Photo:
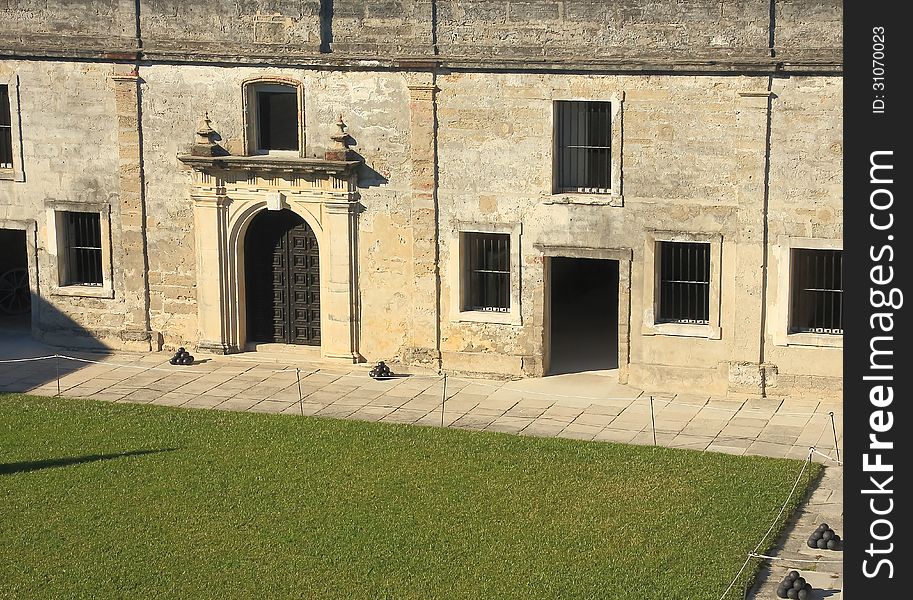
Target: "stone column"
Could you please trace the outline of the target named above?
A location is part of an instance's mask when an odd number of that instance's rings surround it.
[[[761,395],[765,394],[764,340],[767,320],[766,273],[768,267],[766,250],[767,236],[766,228],[768,195],[767,180],[767,161],[769,154],[768,129],[773,96],[770,90],[762,89],[740,91],[736,106],[739,135],[734,142],[739,164],[737,192],[739,203],[737,229],[730,243],[735,242],[731,280],[722,284],[731,288],[721,290],[723,297],[739,298],[728,317],[733,324],[728,328],[732,333],[728,380],[728,388],[731,393]]]
[[[145,227],[145,207],[140,114],[141,109],[139,84],[140,80],[136,67],[132,65],[115,65],[113,80],[116,115],[118,121],[119,179],[119,209],[121,236],[121,247],[116,251],[119,255],[115,264],[118,269],[122,269],[121,285],[125,307],[124,326],[121,336],[128,349],[147,351],[153,350],[149,316],[149,290],[147,249]]]
[[[226,354],[240,351],[230,338],[229,314],[227,310],[228,293],[228,263],[227,236],[228,208],[231,200],[224,195],[224,190],[217,187],[212,195],[193,195],[197,284],[197,296],[199,339],[198,350],[218,354]],[[195,175],[204,179],[212,176],[203,173]]]
[[[355,204],[351,202],[333,202],[324,205],[324,234],[322,242],[328,246],[321,253],[321,305],[322,319],[321,348],[323,357],[341,359],[359,363],[362,359],[358,351],[357,338],[355,297],[356,273],[355,265],[357,230]]]
[[[439,305],[438,226],[436,178],[436,88],[432,76],[428,74],[428,81],[409,85],[410,103],[411,160],[412,168],[411,213],[413,280],[411,294],[410,347],[405,350],[404,361],[440,368],[439,317]]]

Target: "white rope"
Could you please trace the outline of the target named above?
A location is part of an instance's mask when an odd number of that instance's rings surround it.
[[[797,559],[785,557],[768,556],[768,555],[759,554],[753,553],[749,553],[749,557],[770,560],[788,561],[794,563],[814,563],[812,564],[824,563],[843,564],[844,561],[840,560],[825,560],[819,559],[815,560],[811,559]]]
[[[844,463],[841,461],[837,460],[829,455],[830,454],[825,454],[817,450],[814,447],[811,449],[813,453],[828,459],[834,462],[839,465],[841,465]]]
[[[0,364],[7,363],[18,363],[27,362],[38,361],[56,358],[59,356],[57,355],[48,355],[50,356],[34,357],[30,358],[10,359],[6,359],[0,360]]]
[[[769,528],[753,550],[751,551],[740,569],[719,600],[724,600],[735,584],[738,580],[745,568],[752,559],[754,554],[756,554],[775,527],[787,506],[801,479],[811,461],[811,457],[813,449],[809,447],[809,453],[787,497]]]
[[[642,392],[636,397],[614,397],[571,395],[514,388],[461,377],[451,376],[450,380],[458,380],[473,385],[527,395],[544,397],[596,401],[627,401],[630,407],[638,400],[650,398]],[[116,368],[129,368],[150,371],[173,373],[183,372],[172,368],[110,362],[93,360],[65,355],[56,354],[42,357],[0,360],[0,364],[5,363],[16,363],[45,360],[55,358]],[[701,410],[711,410],[737,414],[750,415],[755,412],[766,413],[766,409],[716,407],[708,405],[698,405],[653,397],[653,402],[669,406],[679,406],[695,408]],[[351,373],[336,373],[320,369],[308,371],[302,379],[318,373],[338,378],[365,378],[376,379],[367,374]],[[259,373],[275,374],[282,373],[295,373],[297,369],[288,367],[264,371],[252,366],[237,375]],[[410,380],[425,379],[442,380],[444,375],[398,375],[394,374],[385,380]],[[774,412],[772,416],[803,416],[828,415],[820,412]],[[187,371],[188,373],[202,376],[208,373],[201,371]],[[459,390],[446,399],[451,399],[464,390]]]

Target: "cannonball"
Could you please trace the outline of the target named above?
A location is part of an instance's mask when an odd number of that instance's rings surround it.
[[[807,541],[807,543],[808,547],[813,548],[817,548],[817,539],[810,537]]]
[[[784,599],[788,597],[787,594],[787,588],[782,585],[781,585],[777,588],[776,593],[777,597],[780,598]]]
[[[822,549],[826,549],[827,545],[827,541],[822,538],[817,541],[817,548]]]
[[[841,541],[841,537],[837,534],[835,533],[833,537],[833,540],[839,543]]]
[[[188,365],[192,364],[192,359],[189,355],[185,355],[181,357],[180,362],[181,365]]]
[[[187,350],[183,347],[179,347],[177,350],[177,353],[182,354]]]
[[[191,365],[194,363],[194,359],[193,355],[188,354],[184,357],[187,361],[187,363],[185,364]]]
[[[791,588],[787,590],[787,598],[792,599],[794,600],[798,598],[798,592],[795,588]]]
[[[177,365],[178,363],[178,358],[176,357],[172,357],[169,361],[170,364],[173,365]]]
[[[823,531],[831,528],[830,527],[827,523],[821,523],[818,527],[819,530]]]
[[[803,589],[798,591],[797,596],[798,600],[807,600],[810,596],[810,592],[807,590],[803,588]]]
[[[791,570],[787,575],[787,576],[791,582],[797,579],[800,575],[798,571],[794,570]]]
[[[793,581],[792,587],[798,591],[799,590],[803,588],[806,584],[806,580],[802,577],[798,577],[797,579]]]
[[[822,532],[822,539],[827,540],[831,540],[834,536],[834,532],[831,530],[827,530]]]

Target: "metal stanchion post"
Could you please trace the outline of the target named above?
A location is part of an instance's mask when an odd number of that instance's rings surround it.
[[[834,416],[834,412],[830,410],[829,414],[831,421],[835,444],[836,460],[840,463],[840,457],[838,445],[838,439],[836,429]]]
[[[443,376],[443,385],[442,398],[441,421],[441,426],[444,427],[445,419],[446,388],[447,378],[446,373]]]
[[[654,446],[657,445],[656,435],[655,422],[654,410],[653,403],[653,396],[650,396],[650,403],[651,419],[653,436],[653,440]]]
[[[57,392],[56,397],[60,397],[61,392],[60,385],[60,372],[59,365],[60,355],[55,353],[56,382],[57,386]]]
[[[296,368],[296,377],[297,385],[299,396],[299,408],[301,416],[304,416],[303,409],[303,399],[301,390],[300,373],[300,368]]]

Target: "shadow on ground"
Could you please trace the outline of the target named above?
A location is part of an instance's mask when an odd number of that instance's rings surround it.
[[[0,464],[0,475],[6,475],[30,472],[46,469],[64,467],[100,461],[111,460],[128,457],[141,456],[174,451],[178,448],[162,448],[164,449],[138,450],[119,453],[86,455],[77,457],[66,457],[34,461],[28,461]]]

